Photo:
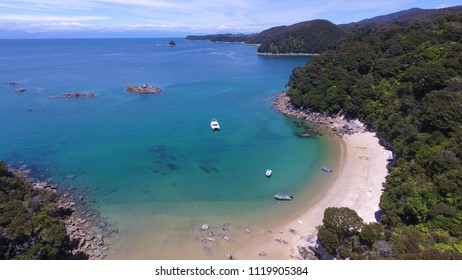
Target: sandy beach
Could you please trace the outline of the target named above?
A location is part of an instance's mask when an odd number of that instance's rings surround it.
[[[355,210],[363,220],[367,223],[376,221],[376,213],[379,209],[379,203],[382,192],[382,185],[387,175],[387,160],[391,155],[391,151],[386,150],[379,144],[379,140],[373,132],[358,132],[351,135],[345,135],[339,139],[341,150],[339,161],[333,172],[328,174],[331,178],[323,186],[324,191],[310,201],[307,201],[306,206],[285,222],[273,225],[266,230],[254,235],[253,240],[232,254],[238,259],[301,259],[296,246],[306,242],[306,237],[316,233],[316,227],[322,223],[324,210],[329,207],[348,207]]]

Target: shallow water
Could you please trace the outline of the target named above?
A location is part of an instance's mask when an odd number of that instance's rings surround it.
[[[163,234],[162,244],[175,244],[164,239],[186,221],[193,230],[205,217],[217,223],[231,221],[241,227],[262,221],[266,211],[277,208],[279,203],[272,199],[275,192],[296,194],[318,186],[310,186],[310,179],[319,172],[318,167],[326,157],[329,147],[328,141],[321,139],[300,139],[295,136],[293,123],[272,108],[272,101],[275,95],[284,89],[293,68],[304,65],[310,57],[269,57],[256,55],[256,47],[239,44],[215,44],[210,42],[175,39],[177,47],[167,47],[168,39],[78,39],[72,40],[1,40],[0,45],[1,83],[0,88],[0,157],[16,167],[31,168],[35,177],[56,182],[63,187],[71,187],[93,202],[92,207],[119,230],[119,234],[111,241],[114,248],[123,248],[123,242],[137,240],[139,236],[152,236],[152,228],[158,229],[157,236]],[[125,92],[125,84],[146,84],[162,87],[163,93],[152,95],[138,95]],[[153,258],[182,258],[177,255],[153,254],[119,249],[108,255],[114,258],[134,257]],[[97,93],[93,98],[62,98],[62,94],[77,91]],[[222,129],[218,132],[212,132],[209,125],[211,118],[217,118]],[[273,177],[267,178],[264,172],[268,168],[273,169]],[[13,92],[15,87],[28,88],[24,93]],[[16,86],[8,85],[10,81],[18,82]],[[208,253],[201,257],[216,258]]]

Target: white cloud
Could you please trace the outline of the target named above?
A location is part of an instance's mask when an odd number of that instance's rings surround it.
[[[335,23],[347,23],[423,5],[422,1],[414,0],[358,0],[353,2],[349,0],[213,0],[80,0],[76,1],[68,0],[3,0],[0,4],[0,22],[10,22],[9,26],[17,25],[26,28],[32,25],[36,30],[41,28],[45,30],[56,24],[67,27],[61,23],[66,22],[80,23],[87,28],[106,30],[126,29],[132,30],[139,29],[146,30],[157,29],[182,31],[195,30],[207,32],[221,32],[225,30],[241,32],[257,32],[276,25],[287,25],[302,21],[317,19],[328,19]],[[428,0],[422,8],[434,8],[441,5],[450,6],[459,0]],[[68,25],[74,29],[77,25]],[[31,23],[28,25],[19,23]]]
[[[44,22],[67,21],[71,21],[76,22],[83,21],[104,20],[109,19],[109,17],[99,16],[64,16],[42,15],[35,15],[13,14],[8,14],[4,15],[0,14],[0,21],[19,21],[40,22]]]

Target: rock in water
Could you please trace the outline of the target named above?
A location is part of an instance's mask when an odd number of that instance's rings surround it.
[[[131,85],[127,85],[126,87],[126,91],[131,93],[142,94],[153,94],[158,93],[162,91],[162,89],[146,84],[144,84],[140,86]]]
[[[72,98],[77,97],[95,97],[96,94],[92,92],[88,93],[80,92],[70,92],[72,93],[68,93],[64,94],[64,97]]]

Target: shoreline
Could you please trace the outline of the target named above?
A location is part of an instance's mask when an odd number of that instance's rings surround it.
[[[328,174],[331,178],[326,179],[322,190],[306,203],[304,207],[299,210],[287,220],[271,225],[258,236],[233,253],[236,259],[316,259],[313,252],[308,252],[305,248],[316,247],[316,227],[321,225],[325,209],[329,207],[348,207],[356,211],[365,223],[375,222],[379,216],[379,204],[383,189],[382,185],[388,173],[387,166],[388,160],[392,155],[391,151],[387,150],[380,144],[380,140],[376,133],[368,131],[359,121],[348,121],[340,117],[329,117],[298,110],[292,107],[285,93],[280,93],[275,100],[275,108],[290,117],[308,120],[325,126],[334,133],[339,142],[341,150],[334,172]]]
[[[80,194],[74,193],[71,189],[49,181],[40,180],[30,175],[33,169],[28,169],[26,164],[19,168],[14,168],[8,164],[9,169],[14,174],[28,183],[31,188],[44,192],[50,192],[60,196],[55,203],[56,207],[68,213],[58,218],[64,223],[66,234],[69,238],[70,243],[73,244],[72,253],[75,257],[79,255],[85,259],[92,260],[102,260],[107,256],[107,252],[110,248],[110,244],[106,242],[109,237],[118,232],[118,230],[113,228],[108,222],[101,218],[99,213],[92,208],[85,194],[81,193]],[[67,175],[71,177],[76,175]]]
[[[276,56],[276,57],[280,56],[284,57],[291,56],[318,56],[321,54],[317,53],[270,53],[266,52],[266,53],[261,52],[257,52],[257,55],[264,56]]]

